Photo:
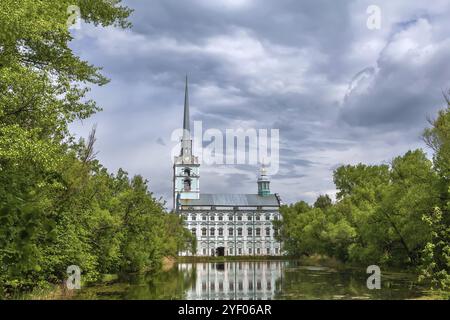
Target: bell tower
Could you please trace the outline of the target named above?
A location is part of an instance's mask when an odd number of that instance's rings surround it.
[[[183,128],[183,135],[181,141],[181,148],[179,156],[175,156],[173,170],[173,207],[176,211],[180,200],[199,199],[200,195],[199,186],[199,166],[198,157],[195,157],[192,153],[192,140],[190,132],[189,100],[188,91],[188,79],[186,75],[184,109]]]

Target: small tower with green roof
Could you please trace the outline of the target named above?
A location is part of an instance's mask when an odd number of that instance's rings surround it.
[[[266,196],[271,194],[270,191],[270,181],[267,175],[267,170],[264,164],[262,164],[260,172],[260,177],[259,175],[257,183],[258,185],[258,195],[262,196]]]

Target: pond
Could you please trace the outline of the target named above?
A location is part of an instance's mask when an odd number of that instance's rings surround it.
[[[177,263],[172,269],[149,275],[129,275],[114,282],[82,288],[74,298],[79,299],[231,299],[235,300],[260,299],[410,299],[425,296],[425,290],[416,284],[416,276],[406,273],[382,272],[381,281],[381,289],[369,290],[366,285],[368,275],[363,269],[336,269],[324,267],[302,265],[297,261],[267,261],[245,262],[234,261],[221,263]]]

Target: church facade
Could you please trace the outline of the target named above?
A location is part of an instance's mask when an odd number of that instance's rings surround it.
[[[256,183],[257,187],[257,193],[247,194],[212,194],[200,192],[200,164],[197,157],[193,154],[190,128],[188,86],[186,78],[184,109],[183,132],[180,154],[174,158],[173,173],[173,195],[175,212],[183,218],[187,228],[197,237],[197,252],[181,252],[180,255],[214,256],[266,255],[271,256],[281,256],[281,244],[275,239],[276,231],[273,226],[273,221],[281,218],[279,211],[281,201],[278,194],[272,194],[270,190],[270,181],[263,165]]]

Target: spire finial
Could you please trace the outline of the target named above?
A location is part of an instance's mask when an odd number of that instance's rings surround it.
[[[260,176],[265,176],[267,175],[267,171],[265,163],[264,158],[262,158],[260,170]]]

